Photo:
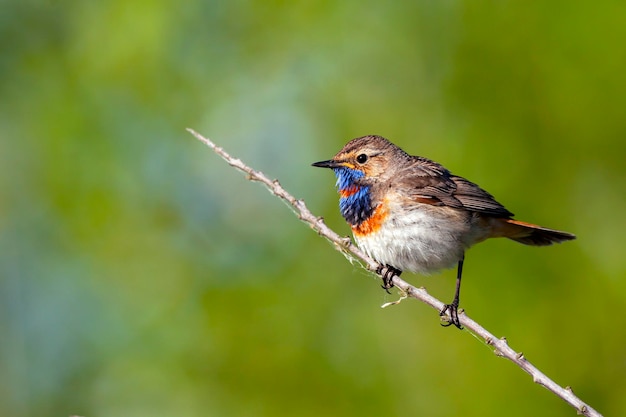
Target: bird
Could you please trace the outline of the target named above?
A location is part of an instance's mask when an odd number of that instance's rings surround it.
[[[573,234],[513,219],[514,215],[486,191],[467,179],[453,174],[441,164],[421,156],[412,156],[382,136],[370,135],[351,139],[332,159],[313,163],[313,167],[330,168],[335,172],[340,212],[351,228],[355,242],[367,255],[379,263],[378,273],[382,278],[382,287],[387,291],[393,287],[393,277],[405,271],[425,275],[457,266],[456,286],[453,300],[440,311],[440,316],[449,316],[442,325],[462,328],[458,316],[463,265],[466,251],[472,246],[489,238],[503,237],[526,245],[545,246],[575,239]]]

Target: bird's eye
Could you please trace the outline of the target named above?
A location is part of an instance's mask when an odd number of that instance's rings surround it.
[[[362,164],[366,162],[368,158],[369,157],[365,154],[361,154],[357,156],[356,161],[360,164]]]

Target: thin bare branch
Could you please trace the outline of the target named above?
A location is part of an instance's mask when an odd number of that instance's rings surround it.
[[[270,192],[288,204],[302,221],[306,223],[314,230],[333,244],[335,248],[350,258],[359,262],[366,268],[375,273],[381,265],[367,255],[351,242],[350,238],[342,237],[329,228],[320,217],[313,215],[302,200],[295,198],[283,188],[277,180],[270,179],[264,174],[251,168],[240,160],[231,156],[220,147],[216,146],[213,142],[191,129],[186,129],[194,136],[209,147],[230,165],[246,174],[249,180],[259,182],[266,186]],[[484,339],[487,344],[494,347],[494,354],[508,359],[530,375],[535,383],[539,384],[563,399],[575,409],[578,414],[590,417],[600,417],[602,415],[575,395],[570,387],[562,387],[547,376],[527,360],[523,354],[512,349],[508,344],[506,338],[497,338],[483,327],[460,311],[459,318],[462,325],[468,330]],[[392,283],[403,292],[403,297],[409,296],[426,304],[438,311],[442,310],[444,303],[427,293],[426,289],[415,287],[395,275]],[[384,305],[397,304],[395,302]]]

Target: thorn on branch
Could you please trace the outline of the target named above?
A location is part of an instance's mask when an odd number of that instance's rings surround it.
[[[407,290],[407,294],[408,294],[412,297],[417,297],[417,289],[414,287],[409,287]]]

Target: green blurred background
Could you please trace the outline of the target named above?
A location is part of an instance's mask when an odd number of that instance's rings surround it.
[[[397,297],[384,294],[375,278],[349,263],[258,184],[251,184],[183,129],[194,128],[282,184],[343,235],[349,232],[338,212],[333,173],[309,167],[312,162],[330,158],[348,139],[367,134],[383,134],[411,153],[430,157],[485,187],[521,219],[576,233],[578,241],[540,250],[498,239],[473,248],[467,256],[463,304],[470,315],[525,355],[561,385],[571,385],[577,394],[606,415],[626,415],[626,262],[624,238],[626,230],[626,48],[625,2],[457,1],[377,2],[181,1],[4,1],[0,20],[0,416],[412,416],[575,416],[574,410],[467,333],[440,327],[436,312],[413,300],[382,311],[380,305]],[[453,295],[454,270],[432,277],[405,277],[446,301]]]

